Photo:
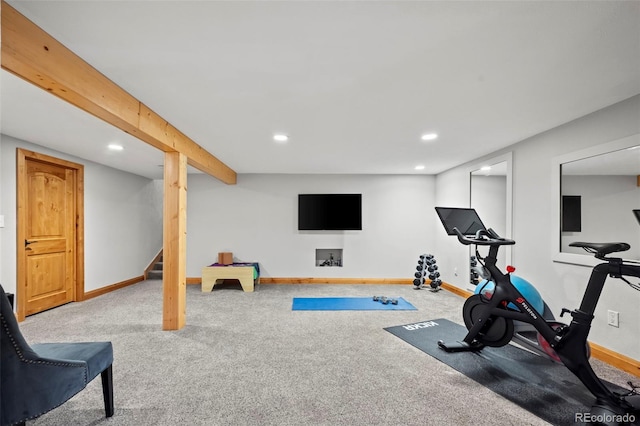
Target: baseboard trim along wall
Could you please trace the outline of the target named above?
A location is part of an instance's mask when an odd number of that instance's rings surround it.
[[[144,281],[144,276],[143,275],[136,277],[117,283],[91,291],[85,293],[82,301],[97,297],[110,292],[135,284],[139,282]]]
[[[591,351],[591,356],[597,359],[640,378],[640,361],[631,358],[613,351],[609,349],[591,342],[589,344]]]
[[[260,277],[260,284],[282,284],[286,285],[295,284],[367,284],[402,285],[413,284],[412,280],[404,278],[384,278],[380,279],[362,278],[286,278]],[[201,277],[191,277],[186,279],[187,285],[201,284]]]
[[[441,287],[446,290],[457,295],[465,298],[465,299],[472,295],[473,293],[469,291],[448,283],[444,282],[442,282]]]
[[[404,278],[378,278],[380,279],[372,278],[275,278],[271,277],[265,278],[260,277],[260,284],[359,284],[402,285],[412,284],[412,280]]]

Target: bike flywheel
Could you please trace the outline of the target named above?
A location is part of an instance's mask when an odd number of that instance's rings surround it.
[[[513,337],[514,331],[514,327],[513,320],[502,317],[492,316],[487,319],[485,325],[475,339],[486,346],[495,347],[500,347],[509,343]],[[463,318],[468,331],[477,323],[486,304],[483,300],[481,295],[476,294],[469,297],[465,302],[463,308]]]

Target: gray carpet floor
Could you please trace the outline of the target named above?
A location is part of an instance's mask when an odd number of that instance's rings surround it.
[[[84,390],[62,406],[26,424],[34,425],[457,425],[545,425],[542,420],[387,332],[382,328],[444,317],[460,324],[463,299],[446,291],[434,293],[404,285],[261,285],[252,293],[243,293],[238,286],[220,286],[210,293],[202,293],[197,285],[187,286],[187,325],[179,331],[162,331],[162,282],[150,280],[80,303],[73,303],[29,317],[19,325],[28,343],[112,340],[114,348],[114,376],[115,416],[105,419],[99,376]],[[417,307],[418,311],[291,311],[292,297],[370,297],[374,295],[402,297]],[[630,376],[595,360],[595,367],[606,380],[622,385]]]

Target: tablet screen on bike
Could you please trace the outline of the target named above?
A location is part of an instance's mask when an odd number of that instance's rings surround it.
[[[474,236],[478,230],[487,230],[474,208],[461,208],[435,207],[437,213],[448,235],[456,235],[452,228],[457,228],[463,235]]]

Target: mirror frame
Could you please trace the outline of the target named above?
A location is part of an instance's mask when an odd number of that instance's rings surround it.
[[[561,234],[560,230],[561,216],[561,168],[562,164],[604,154],[629,148],[640,145],[640,133],[638,133],[616,140],[552,158],[552,193],[551,212],[552,216],[551,223],[552,259],[554,262],[571,264],[592,267],[602,262],[590,255],[561,252]]]
[[[469,195],[468,204],[471,208],[472,194],[472,172],[479,170],[483,166],[506,162],[507,167],[506,182],[506,219],[505,230],[506,234],[501,237],[512,239],[513,207],[513,152],[509,152],[495,157],[489,157],[481,161],[475,161],[467,166],[467,174],[469,181]],[[513,246],[504,246],[505,260],[507,265],[512,264],[512,252]],[[468,276],[467,283],[470,277]]]

